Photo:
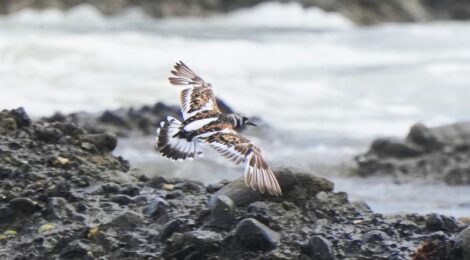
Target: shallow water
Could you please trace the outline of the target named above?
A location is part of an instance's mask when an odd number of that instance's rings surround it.
[[[454,22],[408,25],[393,24],[359,29],[341,16],[312,9],[304,10],[295,4],[284,5],[268,3],[252,9],[207,18],[151,19],[134,9],[118,17],[105,17],[89,6],[82,6],[67,12],[51,10],[22,12],[0,18],[0,105],[9,108],[23,106],[34,116],[49,115],[55,111],[70,112],[79,110],[96,111],[118,107],[153,103],[159,101],[176,104],[178,91],[166,82],[171,65],[181,59],[216,87],[216,94],[237,110],[248,115],[258,115],[271,126],[246,132],[261,145],[271,165],[288,165],[304,168],[313,168],[350,163],[352,156],[364,150],[374,137],[386,135],[403,136],[414,121],[435,125],[469,119],[468,113],[470,60],[470,22]],[[445,194],[440,198],[426,198],[437,202],[424,207],[404,202],[410,196],[426,192],[411,185],[391,190],[398,198],[369,187],[361,179],[338,179],[338,188],[349,192],[353,198],[365,198],[376,211],[387,212],[400,211],[439,212],[457,215],[470,215],[469,207],[455,207],[455,201],[469,200],[464,189],[436,185],[424,189]],[[208,182],[237,177],[242,169],[231,167],[221,158],[209,155],[200,162],[177,165],[161,160],[153,152],[150,138],[142,140],[124,140],[117,151],[138,166],[150,168],[157,167],[173,169],[176,175],[196,178]],[[204,174],[224,168],[224,177]],[[192,175],[194,167],[200,174]],[[278,19],[280,12],[284,19]]]

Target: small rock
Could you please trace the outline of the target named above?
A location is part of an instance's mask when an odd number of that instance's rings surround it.
[[[139,187],[133,184],[127,184],[121,189],[120,193],[130,196],[136,196],[140,194],[140,190]]]
[[[427,216],[425,221],[426,229],[427,229],[433,232],[439,231],[450,232],[454,231],[458,228],[458,224],[455,219],[441,215],[435,214],[436,213],[432,213],[428,215]]]
[[[180,190],[175,190],[170,192],[164,197],[167,199],[173,199],[180,198],[184,196],[184,193]]]
[[[332,244],[330,241],[325,238],[321,236],[314,236],[310,238],[308,243],[308,247],[311,253],[311,257],[312,259],[323,260],[332,260],[336,259],[334,253],[333,254]]]
[[[470,168],[466,167],[455,167],[447,172],[444,177],[444,181],[449,185],[470,185]]]
[[[180,220],[178,219],[174,219],[166,224],[161,231],[160,235],[160,239],[163,241],[170,237],[173,233],[180,231],[182,227],[182,224]]]
[[[15,220],[15,213],[12,208],[6,207],[0,207],[0,224],[3,223],[10,223]]]
[[[322,191],[332,191],[334,186],[332,182],[324,178],[315,176],[311,173],[303,172],[299,172],[290,168],[281,168],[273,170],[283,191],[282,197],[276,197],[265,194],[264,195],[254,191],[246,185],[243,178],[238,179],[225,186],[214,194],[212,198],[224,195],[232,199],[236,206],[245,206],[257,201],[266,199],[279,201],[280,199],[298,204],[302,204],[304,201],[308,201],[318,193]]]
[[[408,135],[406,139],[409,141],[422,147],[429,151],[434,150],[441,149],[443,145],[438,139],[432,132],[431,130],[424,125],[420,123],[419,123],[412,126]]]
[[[221,182],[214,184],[210,184],[206,187],[206,191],[209,193],[214,193],[223,188],[226,184]]]
[[[52,230],[55,229],[55,225],[50,223],[47,223],[42,225],[38,228],[38,232],[40,233],[44,233]]]
[[[104,123],[107,123],[126,128],[130,127],[128,123],[120,116],[116,113],[111,111],[106,111],[97,119],[100,121]]]
[[[29,117],[26,113],[23,107],[18,107],[20,108],[10,110],[11,115],[13,115],[19,128],[26,127],[31,125],[31,120]]]
[[[124,213],[113,219],[110,223],[112,226],[116,226],[122,230],[131,230],[136,226],[140,225],[141,224],[143,220],[141,215],[134,212],[129,211]]]
[[[125,205],[133,203],[135,201],[132,198],[126,195],[120,194],[116,195],[111,196],[111,201],[117,203],[121,205]]]
[[[166,222],[167,213],[167,209],[169,205],[164,199],[160,197],[156,197],[147,207],[143,209],[143,213],[147,216],[152,218],[159,219],[163,217],[162,221]]]
[[[14,210],[14,211],[19,212],[26,214],[32,214],[37,211],[41,209],[38,203],[28,198],[23,197],[19,197],[19,198],[12,199],[9,203],[9,207]]]
[[[91,134],[81,135],[80,138],[82,142],[82,148],[84,144],[89,143],[93,144],[96,148],[98,150],[102,152],[110,152],[114,150],[116,148],[117,144],[117,140],[116,136],[109,133],[104,133],[100,134]],[[90,149],[91,147],[87,145],[83,148],[87,148]]]
[[[38,139],[49,143],[56,143],[60,140],[63,135],[62,131],[56,128],[49,126],[40,125],[36,125],[36,129],[35,133]]]
[[[235,220],[235,207],[234,203],[229,197],[225,196],[221,196],[216,198],[214,205],[212,208],[211,212],[214,222],[213,222],[215,226],[222,228],[229,228],[234,224]]]
[[[190,245],[190,246],[194,246],[196,248],[202,248],[213,247],[215,246],[223,240],[222,235],[218,233],[212,231],[200,230],[197,230],[193,231],[187,232],[183,234],[183,244],[187,246]]]
[[[401,140],[388,138],[380,138],[373,141],[371,145],[370,152],[374,153],[381,157],[385,157],[404,158],[413,157],[422,154],[422,150],[419,148],[411,144]]]
[[[174,184],[164,184],[163,183],[162,188],[168,191],[170,191],[174,190],[175,186]]]
[[[109,194],[118,193],[120,190],[120,186],[114,183],[106,183],[102,185],[101,186],[101,191],[105,194]]]
[[[241,221],[237,226],[235,232],[235,240],[238,245],[248,250],[268,250],[272,249],[278,245],[280,237],[280,235],[255,219],[251,218],[248,218]]]
[[[181,182],[174,185],[174,189],[182,190],[184,192],[189,192],[187,193],[194,192],[199,192],[203,190],[204,190],[204,186],[202,183],[194,181],[187,181],[185,182]]]
[[[67,246],[62,250],[60,256],[67,259],[77,259],[75,258],[83,259],[87,255],[90,250],[90,246],[82,242],[78,241],[73,241]]]
[[[363,236],[362,240],[366,243],[381,243],[381,242],[389,240],[390,238],[385,232],[378,230],[372,230],[363,235]]]
[[[459,236],[458,234],[457,240],[460,245],[462,250],[463,260],[470,260],[470,227],[467,227],[467,228],[460,232]]]
[[[46,209],[48,214],[56,219],[67,219],[69,216],[69,212],[72,212],[71,211],[68,207],[67,202],[66,200],[60,197],[50,197],[47,204]]]
[[[371,213],[372,211],[368,204],[364,201],[354,201],[350,203],[359,211],[363,213]]]

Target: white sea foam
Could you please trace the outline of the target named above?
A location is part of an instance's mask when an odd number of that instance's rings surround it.
[[[340,15],[335,13],[328,13],[316,7],[304,8],[298,3],[294,2],[288,3],[270,2],[266,2],[251,8],[236,11],[225,16],[213,19],[213,22],[220,22],[225,25],[229,25],[253,27],[295,28],[325,29],[340,28],[349,28],[353,26],[352,22]]]
[[[96,111],[123,106],[151,103],[160,100],[175,104],[179,93],[167,83],[168,72],[175,61],[183,60],[216,86],[216,93],[234,107],[247,114],[257,114],[281,131],[307,131],[311,137],[328,133],[343,137],[370,140],[373,136],[388,135],[403,135],[414,121],[434,123],[468,119],[466,104],[470,94],[466,89],[470,81],[466,76],[470,59],[470,40],[468,23],[441,23],[422,25],[390,25],[367,28],[357,28],[338,14],[326,13],[315,8],[303,9],[297,4],[266,3],[253,8],[206,18],[176,18],[160,20],[147,17],[142,12],[134,10],[115,17],[105,17],[90,6],[81,6],[66,12],[51,10],[36,11],[28,10],[0,18],[0,86],[6,94],[0,96],[2,107],[25,106],[35,116],[47,115],[57,110],[68,112],[79,110]],[[458,41],[452,39],[451,35],[458,35]]]

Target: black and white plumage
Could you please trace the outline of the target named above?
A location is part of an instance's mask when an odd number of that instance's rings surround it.
[[[244,179],[247,185],[261,193],[267,193],[278,196],[283,194],[274,174],[262,156],[260,149],[248,139],[238,134],[235,130],[245,125],[254,125],[245,117],[239,114],[223,114],[218,108],[211,84],[206,82],[181,61],[174,66],[173,77],[168,78],[173,85],[183,86],[180,98],[183,121],[170,117],[161,122],[160,126],[157,130],[156,149],[165,157],[176,160],[194,159],[197,155],[201,155],[200,146],[208,146],[238,164],[245,163]]]

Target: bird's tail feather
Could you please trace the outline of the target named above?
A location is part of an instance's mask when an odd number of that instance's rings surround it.
[[[181,122],[174,118],[169,116],[166,120],[162,121],[159,128],[157,130],[156,144],[155,148],[165,157],[175,160],[184,160],[188,158],[193,159],[197,153],[199,155],[201,152],[197,149],[195,141],[190,141],[177,135],[181,128]]]

